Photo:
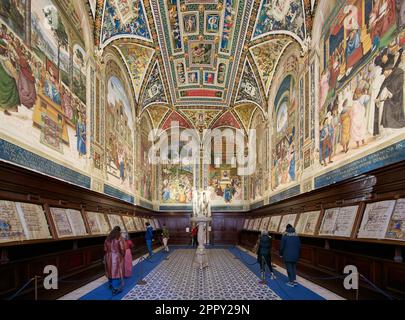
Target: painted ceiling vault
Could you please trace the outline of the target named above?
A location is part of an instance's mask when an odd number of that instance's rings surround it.
[[[282,55],[287,51],[290,44],[297,43],[303,47],[310,36],[312,21],[312,14],[317,1],[305,0],[161,0],[90,0],[92,14],[95,20],[94,29],[95,41],[101,51],[110,46],[116,49],[124,63],[131,78],[135,95],[134,99],[138,108],[137,115],[147,111],[154,126],[163,126],[170,111],[188,119],[187,121],[199,129],[213,125],[224,116],[235,115],[239,126],[246,128],[247,120],[257,107],[266,112],[273,75]]]

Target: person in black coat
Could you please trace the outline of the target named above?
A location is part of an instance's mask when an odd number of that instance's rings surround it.
[[[298,236],[295,231],[294,227],[288,224],[285,232],[282,237],[280,248],[280,255],[283,260],[287,270],[289,281],[287,285],[291,287],[295,287],[298,284],[296,280],[296,265],[300,257],[300,251],[301,247],[300,240]]]
[[[267,264],[271,274],[271,279],[275,279],[274,271],[273,270],[271,261],[271,257],[272,239],[269,235],[267,231],[262,231],[261,235],[259,239],[259,243],[257,251],[257,260],[259,264],[261,269],[262,276],[264,279],[265,269],[265,265]]]

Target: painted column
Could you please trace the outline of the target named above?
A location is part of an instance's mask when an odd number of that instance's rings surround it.
[[[25,40],[28,47],[31,48],[31,0],[26,0],[26,6],[25,11],[26,9],[25,23],[26,21],[25,31],[26,35]]]

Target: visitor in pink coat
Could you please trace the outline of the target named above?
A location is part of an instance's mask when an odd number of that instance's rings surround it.
[[[115,295],[122,291],[123,285],[123,273],[124,267],[123,260],[125,249],[125,244],[121,234],[121,228],[117,225],[110,233],[105,241],[104,246],[105,258],[105,268],[106,276],[109,282],[109,285],[112,290],[113,295]]]
[[[126,233],[124,234],[125,242],[125,247],[124,266],[124,274],[125,278],[130,278],[132,275],[132,253],[133,243],[130,239],[128,233]]]

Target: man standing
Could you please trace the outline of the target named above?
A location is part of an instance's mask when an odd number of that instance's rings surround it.
[[[195,224],[192,229],[191,235],[192,237],[192,244],[193,248],[195,246],[197,247],[198,246],[198,242],[197,238],[198,234],[198,228]]]
[[[151,257],[153,254],[152,248],[153,232],[153,227],[149,224],[151,223],[147,222],[145,223],[146,227],[146,231],[145,236],[147,248],[149,253],[149,257]]]
[[[271,260],[272,238],[269,236],[268,231],[262,231],[261,233],[261,237],[259,238],[259,242],[257,252],[257,260],[259,264],[261,269],[262,279],[266,278],[265,277],[265,265],[267,264],[268,267],[270,271],[271,277],[271,279],[275,279],[274,271],[273,270]]]
[[[300,240],[298,236],[295,231],[294,227],[289,224],[286,226],[286,230],[282,237],[280,248],[280,254],[285,264],[287,270],[289,281],[286,286],[294,287],[298,285],[296,278],[296,265],[299,259],[300,255]]]

